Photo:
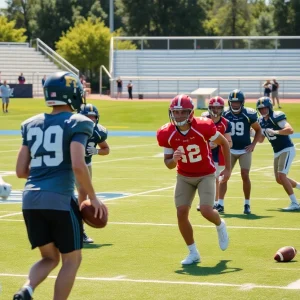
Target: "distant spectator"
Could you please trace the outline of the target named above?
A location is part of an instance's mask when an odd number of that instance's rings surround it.
[[[86,83],[85,76],[83,75],[80,76],[80,81],[84,89],[86,88]]]
[[[264,96],[269,97],[270,97],[270,94],[272,90],[272,85],[270,81],[271,80],[267,80],[263,85],[264,89]]]
[[[0,86],[0,90],[2,97],[2,107],[3,113],[8,113],[8,109],[10,93],[10,86],[8,85],[6,80],[4,80],[3,85]]]
[[[276,97],[277,104],[279,109],[281,109],[280,103],[279,102],[279,98],[278,94],[279,84],[276,79],[277,78],[273,78],[272,83],[272,90],[271,92],[273,105],[275,108],[275,99]]]
[[[1,81],[2,83],[1,78],[1,70],[0,73],[0,85],[2,84]]]
[[[120,77],[119,77],[117,81],[116,80],[117,84],[117,99],[122,96],[122,91],[123,83]]]
[[[22,72],[18,78],[19,85],[20,84],[24,84],[25,82],[26,81],[24,75],[23,77],[23,73]]]
[[[46,79],[46,75],[44,75],[44,77],[42,79],[42,86],[44,86]]]
[[[128,95],[129,99],[133,99],[132,94],[133,85],[131,80],[130,80],[127,86],[128,91]]]

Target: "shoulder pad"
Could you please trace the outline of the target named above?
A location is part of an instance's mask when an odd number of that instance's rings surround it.
[[[209,117],[209,112],[203,112],[201,115],[201,117]]]
[[[68,119],[70,120],[66,120],[66,123],[68,123],[72,126],[70,126],[72,133],[72,134],[79,133],[83,133],[88,135],[89,137],[92,136],[94,128],[94,122],[85,116],[80,114],[79,114],[75,113],[77,114],[72,114],[72,116]]]
[[[156,135],[159,146],[163,147],[170,148],[170,145],[168,144],[168,140],[170,136],[171,132],[172,132],[175,130],[176,130],[174,125],[172,123],[168,123],[164,125],[157,130],[157,134]]]
[[[21,123],[21,126],[24,126],[29,123],[35,120],[40,119],[44,119],[45,117],[46,116],[42,113],[37,115],[36,115],[26,120]]]
[[[256,114],[257,114],[257,111],[255,109],[246,107],[244,108],[246,112],[246,113],[251,115]]]
[[[281,111],[274,111],[273,114],[273,120],[277,122],[278,122],[282,120],[287,119],[285,113]]]
[[[107,129],[103,126],[101,124],[97,124],[97,129],[102,132],[107,133]]]

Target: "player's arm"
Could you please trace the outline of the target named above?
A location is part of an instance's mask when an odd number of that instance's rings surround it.
[[[172,169],[176,167],[177,166],[177,162],[183,157],[181,156],[185,154],[183,153],[179,150],[178,149],[174,152],[172,148],[164,148],[164,162],[167,167],[167,168]]]
[[[88,169],[86,165],[84,157],[85,157],[85,145],[88,138],[87,134],[84,142],[82,139],[83,134],[75,136],[72,140],[70,147],[71,153],[72,168],[76,178],[78,182],[83,189],[89,197],[93,206],[95,207],[95,217],[99,216],[101,218],[104,212],[105,214],[105,209],[102,202],[97,198],[90,178]]]
[[[232,142],[231,133],[225,133],[224,136],[228,142],[230,149],[232,146]]]
[[[269,128],[265,130],[268,132],[267,133],[271,136],[278,135],[289,135],[294,133],[294,131],[291,125],[287,122],[286,123],[286,119],[282,120],[277,123],[279,127],[283,128],[279,130],[274,130]]]
[[[30,171],[30,160],[31,162],[30,153],[27,145],[22,145],[19,151],[17,160],[16,169],[16,174],[18,178],[23,178],[27,179],[29,175]]]
[[[262,135],[262,131],[260,126],[258,122],[257,121],[253,123],[252,122],[251,126],[255,131],[254,139],[253,140],[251,144],[244,148],[248,152],[252,152],[254,149],[258,141],[259,142],[260,140]]]

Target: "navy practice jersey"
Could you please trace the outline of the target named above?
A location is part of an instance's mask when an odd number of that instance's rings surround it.
[[[63,112],[55,115],[47,114],[39,114],[23,122],[21,128],[22,131],[23,145],[28,146],[31,156],[30,169],[30,173],[25,186],[25,190],[41,190],[59,193],[65,195],[73,195],[74,189],[74,175],[72,170],[70,150],[70,145],[72,140],[76,134],[85,134],[89,137],[92,135],[94,124],[90,119],[80,114],[74,114],[70,112]]]
[[[286,121],[286,117],[284,113],[280,111],[273,111],[275,112],[270,111],[269,119],[265,120],[262,116],[259,119],[259,123],[262,129],[263,134],[265,135],[271,144],[273,148],[274,153],[276,153],[286,148],[294,146],[293,145],[293,144],[290,137],[285,135],[279,135],[269,136],[265,130],[268,128],[270,128],[274,130],[279,130],[283,128],[284,127],[280,127],[278,123],[282,121]]]
[[[94,130],[92,135],[88,140],[86,149],[88,147],[96,147],[97,145],[98,144],[104,142],[107,138],[108,134],[107,129],[103,126],[99,124],[97,124],[94,128]],[[85,161],[88,166],[90,164],[92,159],[92,155],[88,154],[87,150],[86,153]]]
[[[250,145],[251,144],[250,133],[251,124],[255,123],[258,119],[256,110],[250,108],[246,108],[244,107],[241,111],[241,112],[237,114],[233,114],[230,110],[225,111],[223,115],[225,118],[229,120],[232,126],[231,132],[232,142],[233,144],[231,149],[234,150],[244,150],[246,146]]]

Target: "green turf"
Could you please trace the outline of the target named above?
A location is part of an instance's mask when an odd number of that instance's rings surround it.
[[[196,210],[197,202],[195,198],[191,212],[191,221],[194,226],[195,239],[201,254],[202,260],[200,264],[183,268],[179,263],[187,253],[186,248],[177,228],[175,208],[173,202],[173,187],[175,180],[175,170],[169,170],[163,165],[162,150],[156,145],[155,137],[109,137],[108,142],[111,148],[110,156],[103,157],[98,156],[93,158],[93,182],[98,192],[119,192],[130,193],[129,197],[106,202],[109,209],[109,225],[104,229],[87,228],[87,233],[95,239],[95,244],[85,247],[83,251],[83,260],[70,300],[94,299],[144,299],[148,300],[199,299],[299,299],[299,290],[287,289],[288,285],[300,279],[300,266],[298,256],[290,263],[276,263],[272,258],[277,249],[288,244],[300,249],[299,212],[290,213],[282,212],[280,208],[287,206],[290,202],[283,189],[274,182],[271,165],[273,160],[271,146],[266,142],[257,146],[254,153],[251,177],[252,181],[252,198],[251,207],[253,214],[248,216],[243,215],[243,196],[240,176],[236,167],[229,183],[225,206],[226,213],[224,217],[227,223],[230,236],[230,246],[224,253],[218,246],[216,230]],[[31,265],[39,258],[38,251],[31,251],[20,212],[21,204],[0,204],[0,230],[1,234],[0,253],[0,299],[11,299],[14,292],[21,286],[25,279],[16,275],[26,275]],[[167,111],[167,103],[138,103],[95,101],[101,112],[101,123],[113,130],[117,126],[129,130],[155,130],[168,120]],[[0,129],[18,129],[22,120],[41,111],[45,106],[37,100],[30,100],[23,102],[17,100],[12,103],[10,113],[0,117]],[[14,171],[17,153],[21,140],[19,136],[0,136],[0,171]],[[35,299],[42,300],[52,299],[54,279],[49,277],[35,292]],[[291,120],[295,117],[294,122],[290,121],[294,128],[300,125],[295,118],[300,111],[300,105],[285,104],[284,108]],[[300,180],[300,160],[298,150],[289,176]],[[4,178],[13,185],[13,189],[22,189],[25,182],[12,175]],[[137,116],[131,124],[128,114]],[[300,149],[300,139],[294,139],[297,148]],[[300,190],[294,192],[300,200]],[[23,108],[16,104],[26,103]],[[58,268],[51,275],[57,275]]]

